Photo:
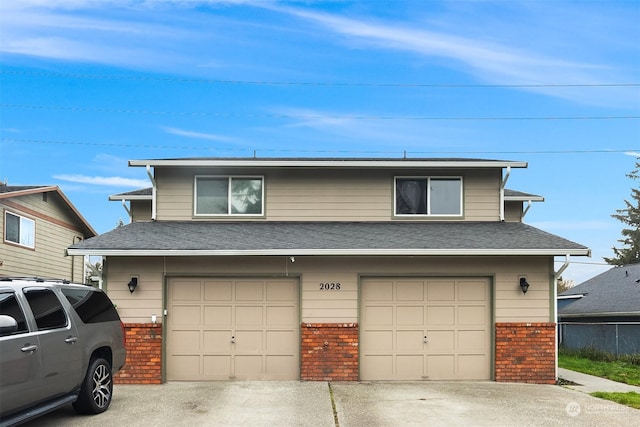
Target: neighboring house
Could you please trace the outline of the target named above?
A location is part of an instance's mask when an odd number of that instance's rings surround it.
[[[3,235],[0,256],[0,276],[20,276],[67,279],[80,283],[84,283],[84,256],[66,256],[65,250],[71,245],[95,236],[96,232],[57,186],[10,186],[2,184],[0,188],[0,206],[2,213],[0,224]]]
[[[640,264],[615,267],[562,293],[558,297],[559,337],[561,345],[571,349],[594,348],[614,354],[640,354]]]
[[[589,256],[590,249],[522,223],[526,202],[543,200],[538,196],[504,189],[512,168],[526,168],[526,162],[466,159],[276,159],[190,158],[130,161],[129,166],[146,168],[153,188],[110,197],[128,204],[133,223],[69,247],[69,255],[104,255],[104,284],[128,327],[131,357],[119,382],[159,382],[167,380],[291,379],[312,380],[484,380],[555,383],[555,256]],[[524,294],[521,284],[531,285]]]

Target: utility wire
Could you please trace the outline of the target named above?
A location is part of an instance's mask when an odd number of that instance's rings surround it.
[[[257,151],[276,153],[309,153],[324,154],[328,153],[351,154],[397,154],[402,157],[406,154],[423,155],[428,154],[432,155],[473,154],[596,154],[640,152],[640,146],[639,148],[619,149],[564,150],[524,150],[502,151],[467,151],[463,150],[455,151],[394,151],[328,150],[276,149],[260,149]],[[140,148],[167,149],[183,149],[187,150],[202,149],[211,149],[210,146],[166,145],[140,144],[112,143],[106,143],[79,141],[23,139],[7,138],[1,138],[0,142],[5,143],[61,144],[66,145],[95,146],[119,147]],[[215,148],[215,151],[242,151],[235,148],[231,149],[219,148]]]
[[[114,113],[119,114],[160,115],[191,116],[204,116],[226,118],[257,118],[280,119],[331,119],[364,120],[374,121],[379,120],[412,120],[435,121],[543,121],[590,120],[635,120],[640,119],[640,115],[620,116],[543,116],[535,117],[531,116],[519,117],[491,117],[487,116],[449,117],[423,116],[345,115],[324,115],[284,114],[274,113],[268,114],[229,112],[182,112],[124,109],[81,107],[73,106],[69,107],[63,106],[27,105],[19,104],[0,104],[0,108],[35,109],[80,112]]]
[[[304,82],[282,81],[240,80],[208,79],[152,76],[148,75],[137,76],[129,75],[102,75],[71,73],[37,72],[23,71],[1,70],[0,74],[20,76],[33,76],[84,79],[109,80],[147,81],[168,82],[243,85],[290,86],[323,86],[366,87],[399,87],[414,88],[418,87],[431,88],[564,88],[596,88],[619,87],[640,87],[640,83],[629,82],[613,83],[580,83],[576,84],[558,83],[507,84],[468,84],[446,83],[387,83],[365,82]]]

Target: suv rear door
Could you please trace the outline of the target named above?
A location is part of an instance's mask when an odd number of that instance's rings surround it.
[[[41,348],[42,365],[43,373],[42,391],[47,398],[70,392],[79,387],[84,371],[82,367],[82,347],[76,344],[78,337],[76,327],[68,317],[56,292],[52,288],[36,287],[24,287],[23,292],[32,312],[36,323],[37,333]]]
[[[29,326],[22,307],[20,303],[20,299],[12,289],[0,289],[0,315],[12,316],[17,322],[17,330],[0,335],[0,413],[6,414],[30,404],[39,397],[40,393],[42,375],[41,356],[41,349],[37,335],[29,332]]]

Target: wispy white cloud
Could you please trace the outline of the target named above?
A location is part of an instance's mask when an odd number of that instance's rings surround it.
[[[91,176],[76,174],[60,174],[58,175],[54,175],[53,178],[63,181],[85,184],[105,186],[126,187],[132,187],[136,188],[149,186],[149,181],[147,180],[118,177],[112,176],[113,177]]]
[[[635,158],[640,158],[640,152],[632,151],[627,152],[623,153],[628,156],[637,157]]]
[[[193,131],[171,127],[163,127],[162,129],[167,133],[178,136],[197,139],[201,139],[220,142],[231,142],[235,140],[234,138],[222,135]]]

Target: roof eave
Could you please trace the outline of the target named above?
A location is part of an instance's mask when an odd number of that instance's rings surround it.
[[[592,317],[604,317],[627,316],[640,316],[640,311],[624,311],[622,312],[594,312],[574,313],[568,314],[558,313],[558,317],[563,318],[569,318]]]
[[[172,159],[140,160],[129,160],[129,166],[140,167],[156,167],[250,167],[281,168],[285,167],[296,168],[414,168],[418,167],[441,168],[526,168],[529,163],[518,161],[468,160],[406,159],[385,159],[381,160],[361,159],[338,159],[210,159]]]
[[[67,255],[110,256],[515,256],[562,256],[566,255],[579,256],[590,256],[590,249],[502,249],[339,249],[259,249],[243,250],[231,249],[225,250],[153,249],[94,249],[68,248]]]

